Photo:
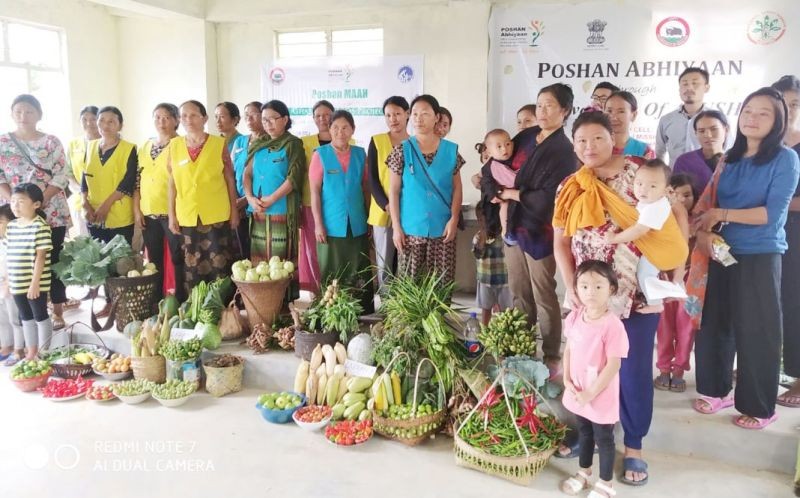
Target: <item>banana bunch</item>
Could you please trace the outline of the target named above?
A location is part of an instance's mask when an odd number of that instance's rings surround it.
[[[486,351],[496,357],[519,355],[533,356],[536,351],[536,333],[539,326],[530,327],[524,314],[515,307],[493,315],[488,325],[479,332],[478,338]]]

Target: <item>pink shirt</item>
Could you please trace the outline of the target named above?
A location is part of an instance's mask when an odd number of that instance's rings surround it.
[[[323,180],[324,173],[321,159],[317,151],[314,151],[309,166],[309,179],[318,182],[322,182]],[[349,146],[346,152],[340,152],[334,148],[334,152],[345,174],[349,167],[351,153],[351,149]],[[367,182],[367,167],[364,168],[363,182]]]
[[[629,345],[624,325],[618,317],[610,313],[594,323],[586,323],[583,318],[583,308],[576,311],[572,311],[566,319],[564,333],[567,339],[570,351],[570,368],[568,374],[572,382],[579,391],[587,389],[592,385],[606,365],[608,358],[626,358]],[[562,402],[566,409],[595,423],[602,424],[613,424],[619,420],[619,373],[617,373],[605,389],[583,407],[579,407],[573,396],[568,391],[564,394]]]

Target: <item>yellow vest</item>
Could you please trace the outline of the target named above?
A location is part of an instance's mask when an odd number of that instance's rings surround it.
[[[379,180],[381,185],[388,195],[389,190],[390,176],[390,171],[386,163],[386,161],[393,147],[388,133],[384,133],[372,137],[377,153],[377,164]],[[375,226],[386,227],[390,225],[391,219],[389,213],[381,208],[371,195],[369,209],[368,224]]]
[[[192,161],[187,148],[185,137],[176,137],[170,142],[169,149],[170,165],[176,190],[176,214],[180,226],[193,227],[199,224],[209,225],[229,220],[231,207],[227,184],[225,180],[222,156],[225,145],[225,138],[209,135],[196,161]]]
[[[74,138],[68,145],[67,155],[69,159],[73,175],[78,184],[80,185],[82,181],[82,176],[86,166],[86,140],[83,138]]]
[[[138,152],[138,163],[140,171],[140,208],[143,215],[168,215],[168,195],[169,173],[167,168],[169,156],[169,145],[160,151],[156,158],[152,159],[151,152],[154,144],[153,140],[147,140]]]
[[[121,140],[110,157],[105,164],[101,164],[99,152],[100,139],[89,141],[87,148],[87,156],[88,160],[84,172],[88,189],[88,200],[93,209],[97,209],[109,196],[115,192],[126,174],[128,160],[135,147],[133,143]],[[105,221],[105,228],[117,228],[130,226],[134,223],[132,198],[126,195],[113,204]]]
[[[318,133],[313,135],[308,135],[301,138],[304,147],[306,163],[303,175],[303,182],[301,198],[302,206],[310,207],[311,203],[311,197],[309,177],[309,168],[313,153],[320,145]]]

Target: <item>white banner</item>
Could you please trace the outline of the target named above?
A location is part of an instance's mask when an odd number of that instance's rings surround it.
[[[669,8],[649,7],[629,0],[624,2],[565,5],[536,5],[495,7],[490,18],[489,100],[489,128],[500,126],[508,130],[515,130],[515,113],[522,105],[535,102],[539,89],[554,82],[564,82],[571,86],[575,94],[574,113],[588,105],[593,88],[599,81],[609,81],[637,96],[640,113],[631,128],[632,135],[654,145],[658,118],[679,107],[678,76],[687,67],[700,65],[710,73],[710,90],[705,99],[707,108],[719,109],[735,122],[743,97],[758,88],[770,84],[785,74],[800,74],[800,60],[795,53],[800,39],[794,20],[800,19],[800,3],[796,0],[766,0],[738,6],[725,2],[685,2]]]
[[[346,109],[354,115],[356,126],[355,138],[359,145],[366,147],[371,136],[386,131],[383,115],[382,105],[386,98],[395,95],[404,96],[409,102],[423,91],[423,56],[385,56],[381,57],[331,57],[276,60],[274,64],[263,68],[262,79],[262,95],[265,100],[279,99],[288,105],[293,123],[291,132],[298,136],[318,133],[312,118],[312,107],[315,102],[324,99],[329,101],[338,109]]]

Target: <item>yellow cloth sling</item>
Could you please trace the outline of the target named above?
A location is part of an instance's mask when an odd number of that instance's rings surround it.
[[[580,229],[590,227],[600,227],[606,223],[605,213],[607,212],[615,223],[624,230],[637,223],[638,211],[626,202],[608,186],[597,178],[590,168],[583,166],[571,177],[566,180],[556,200],[553,222],[554,228],[563,228],[566,236],[572,236]],[[674,269],[684,264],[688,255],[688,245],[681,232],[674,215],[671,213],[661,230],[651,230],[634,242],[636,246],[650,261],[654,266],[663,271]]]

